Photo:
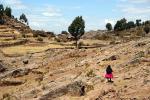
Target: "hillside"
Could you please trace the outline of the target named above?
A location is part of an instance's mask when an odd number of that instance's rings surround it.
[[[52,32],[46,32],[42,30],[33,30],[27,25],[23,23],[12,17],[5,16],[7,10],[3,14],[1,8],[1,15],[4,14],[1,18],[4,20],[4,24],[0,25],[0,93],[0,100],[150,100],[150,36],[149,32],[150,21],[145,22],[137,24],[138,23],[126,22],[125,18],[121,19],[113,30],[108,30],[110,31],[103,30],[84,32],[85,25],[81,15],[75,18],[74,23],[69,26],[68,30],[71,34],[66,31],[62,31],[62,33],[57,35]],[[104,77],[108,65],[111,65],[113,70],[113,82],[108,82]],[[145,27],[147,27],[147,31],[145,31]],[[132,23],[133,25],[128,25]]]
[[[22,34],[27,34],[32,33],[32,29],[27,25],[26,24],[21,22],[16,19],[12,18],[7,17],[9,16],[4,16],[3,18],[5,23],[3,24],[10,28],[14,29],[18,31]]]
[[[0,92],[0,97],[4,99],[9,98],[13,98],[13,100],[21,99],[30,100],[136,100],[150,100],[150,67],[149,69],[150,63],[150,37],[145,37],[140,39],[134,41],[134,40],[124,43],[108,45],[103,46],[99,48],[75,50],[71,49],[49,49],[45,51],[36,53],[29,53],[23,56],[17,57],[11,57],[1,54],[1,65],[4,69],[2,70],[0,75],[1,79],[0,85],[0,89],[6,91]],[[107,83],[104,77],[105,69],[108,64],[112,65],[114,73],[114,80],[113,78],[114,83]]]

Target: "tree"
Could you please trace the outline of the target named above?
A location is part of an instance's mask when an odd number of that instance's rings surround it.
[[[148,25],[144,27],[144,31],[148,34],[150,31],[150,27]]]
[[[141,26],[141,19],[137,19],[136,22],[136,26]]]
[[[144,25],[150,25],[150,20],[148,20],[144,22]]]
[[[110,30],[108,31],[112,30],[112,26],[111,23],[107,23],[106,26],[107,30]]]
[[[85,32],[84,28],[85,30],[85,22],[82,18],[82,16],[77,16],[79,17],[76,17],[68,28],[69,33],[73,36],[75,41],[76,41],[76,46],[78,49],[78,41],[80,38]]]
[[[69,35],[68,34],[68,32],[66,31],[62,31],[61,34]]]
[[[25,14],[23,13],[24,14],[20,15],[20,20],[23,22],[27,23],[28,26],[28,20]]]
[[[12,11],[10,7],[6,7],[5,12],[4,10],[5,14],[9,17],[12,17],[12,13],[11,15]]]
[[[126,21],[128,21],[124,18],[122,19],[117,21],[117,22],[114,27],[114,30],[119,31],[125,30],[126,28]]]
[[[135,26],[135,25],[133,21],[129,21],[126,25],[126,29],[134,28]]]
[[[1,19],[4,13],[4,8],[2,4],[0,4],[0,19]]]

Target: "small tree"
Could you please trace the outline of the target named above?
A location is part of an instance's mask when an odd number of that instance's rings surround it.
[[[148,20],[144,22],[144,25],[150,25],[150,20]]]
[[[21,14],[23,15],[20,15],[20,20],[23,22],[27,23],[28,26],[28,20],[25,14]]]
[[[128,21],[124,18],[122,19],[117,21],[117,22],[114,27],[114,30],[119,31],[125,30],[126,28],[126,21]]]
[[[106,26],[106,27],[108,31],[112,30],[112,26],[111,23],[107,23]]]
[[[126,29],[134,28],[135,26],[135,25],[133,21],[129,21],[126,25]]]
[[[5,12],[5,13],[8,17],[12,17],[12,13],[11,15],[12,11],[10,7],[6,7]]]
[[[78,47],[78,41],[80,38],[85,32],[84,28],[85,30],[85,22],[82,18],[82,16],[79,16],[75,18],[72,23],[68,28],[69,33],[73,36],[76,42],[76,44],[75,42],[77,49]]]
[[[150,31],[150,27],[146,26],[144,27],[144,31],[148,34]]]
[[[68,32],[66,31],[62,31],[61,34],[69,35],[68,34]]]
[[[0,4],[0,19],[1,19],[4,13],[4,8],[2,4]]]
[[[141,26],[141,19],[137,19],[136,22],[136,26]]]

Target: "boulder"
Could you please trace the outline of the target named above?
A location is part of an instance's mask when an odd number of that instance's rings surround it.
[[[111,61],[119,59],[119,56],[117,55],[113,55],[108,58],[102,60],[104,61]]]
[[[28,75],[28,74],[30,71],[30,69],[16,69],[18,70],[14,70],[12,73],[12,75],[14,78],[23,76]]]
[[[7,68],[5,67],[4,66],[1,62],[0,65],[0,73],[4,72],[4,70],[5,72]]]
[[[73,96],[81,96],[85,95],[86,90],[85,92],[86,84],[81,81],[74,81],[76,82],[72,82],[70,83],[65,85],[61,85],[57,87],[54,88],[40,97],[39,100],[52,100],[58,97],[60,97],[67,94]]]

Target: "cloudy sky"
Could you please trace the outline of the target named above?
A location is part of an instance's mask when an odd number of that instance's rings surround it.
[[[84,19],[86,23],[86,31],[91,30],[105,29],[105,24],[108,22],[112,23],[114,26],[114,24],[117,20],[125,17],[128,21],[133,20],[140,19],[145,20],[150,19],[150,0],[0,0],[0,3],[4,4],[6,6],[10,6],[13,10],[13,15],[18,18],[23,13],[25,13],[29,21],[29,25],[34,29],[39,29],[48,31],[52,31],[56,33],[58,33],[62,31],[63,30],[67,30],[68,26],[76,16],[83,16]]]

